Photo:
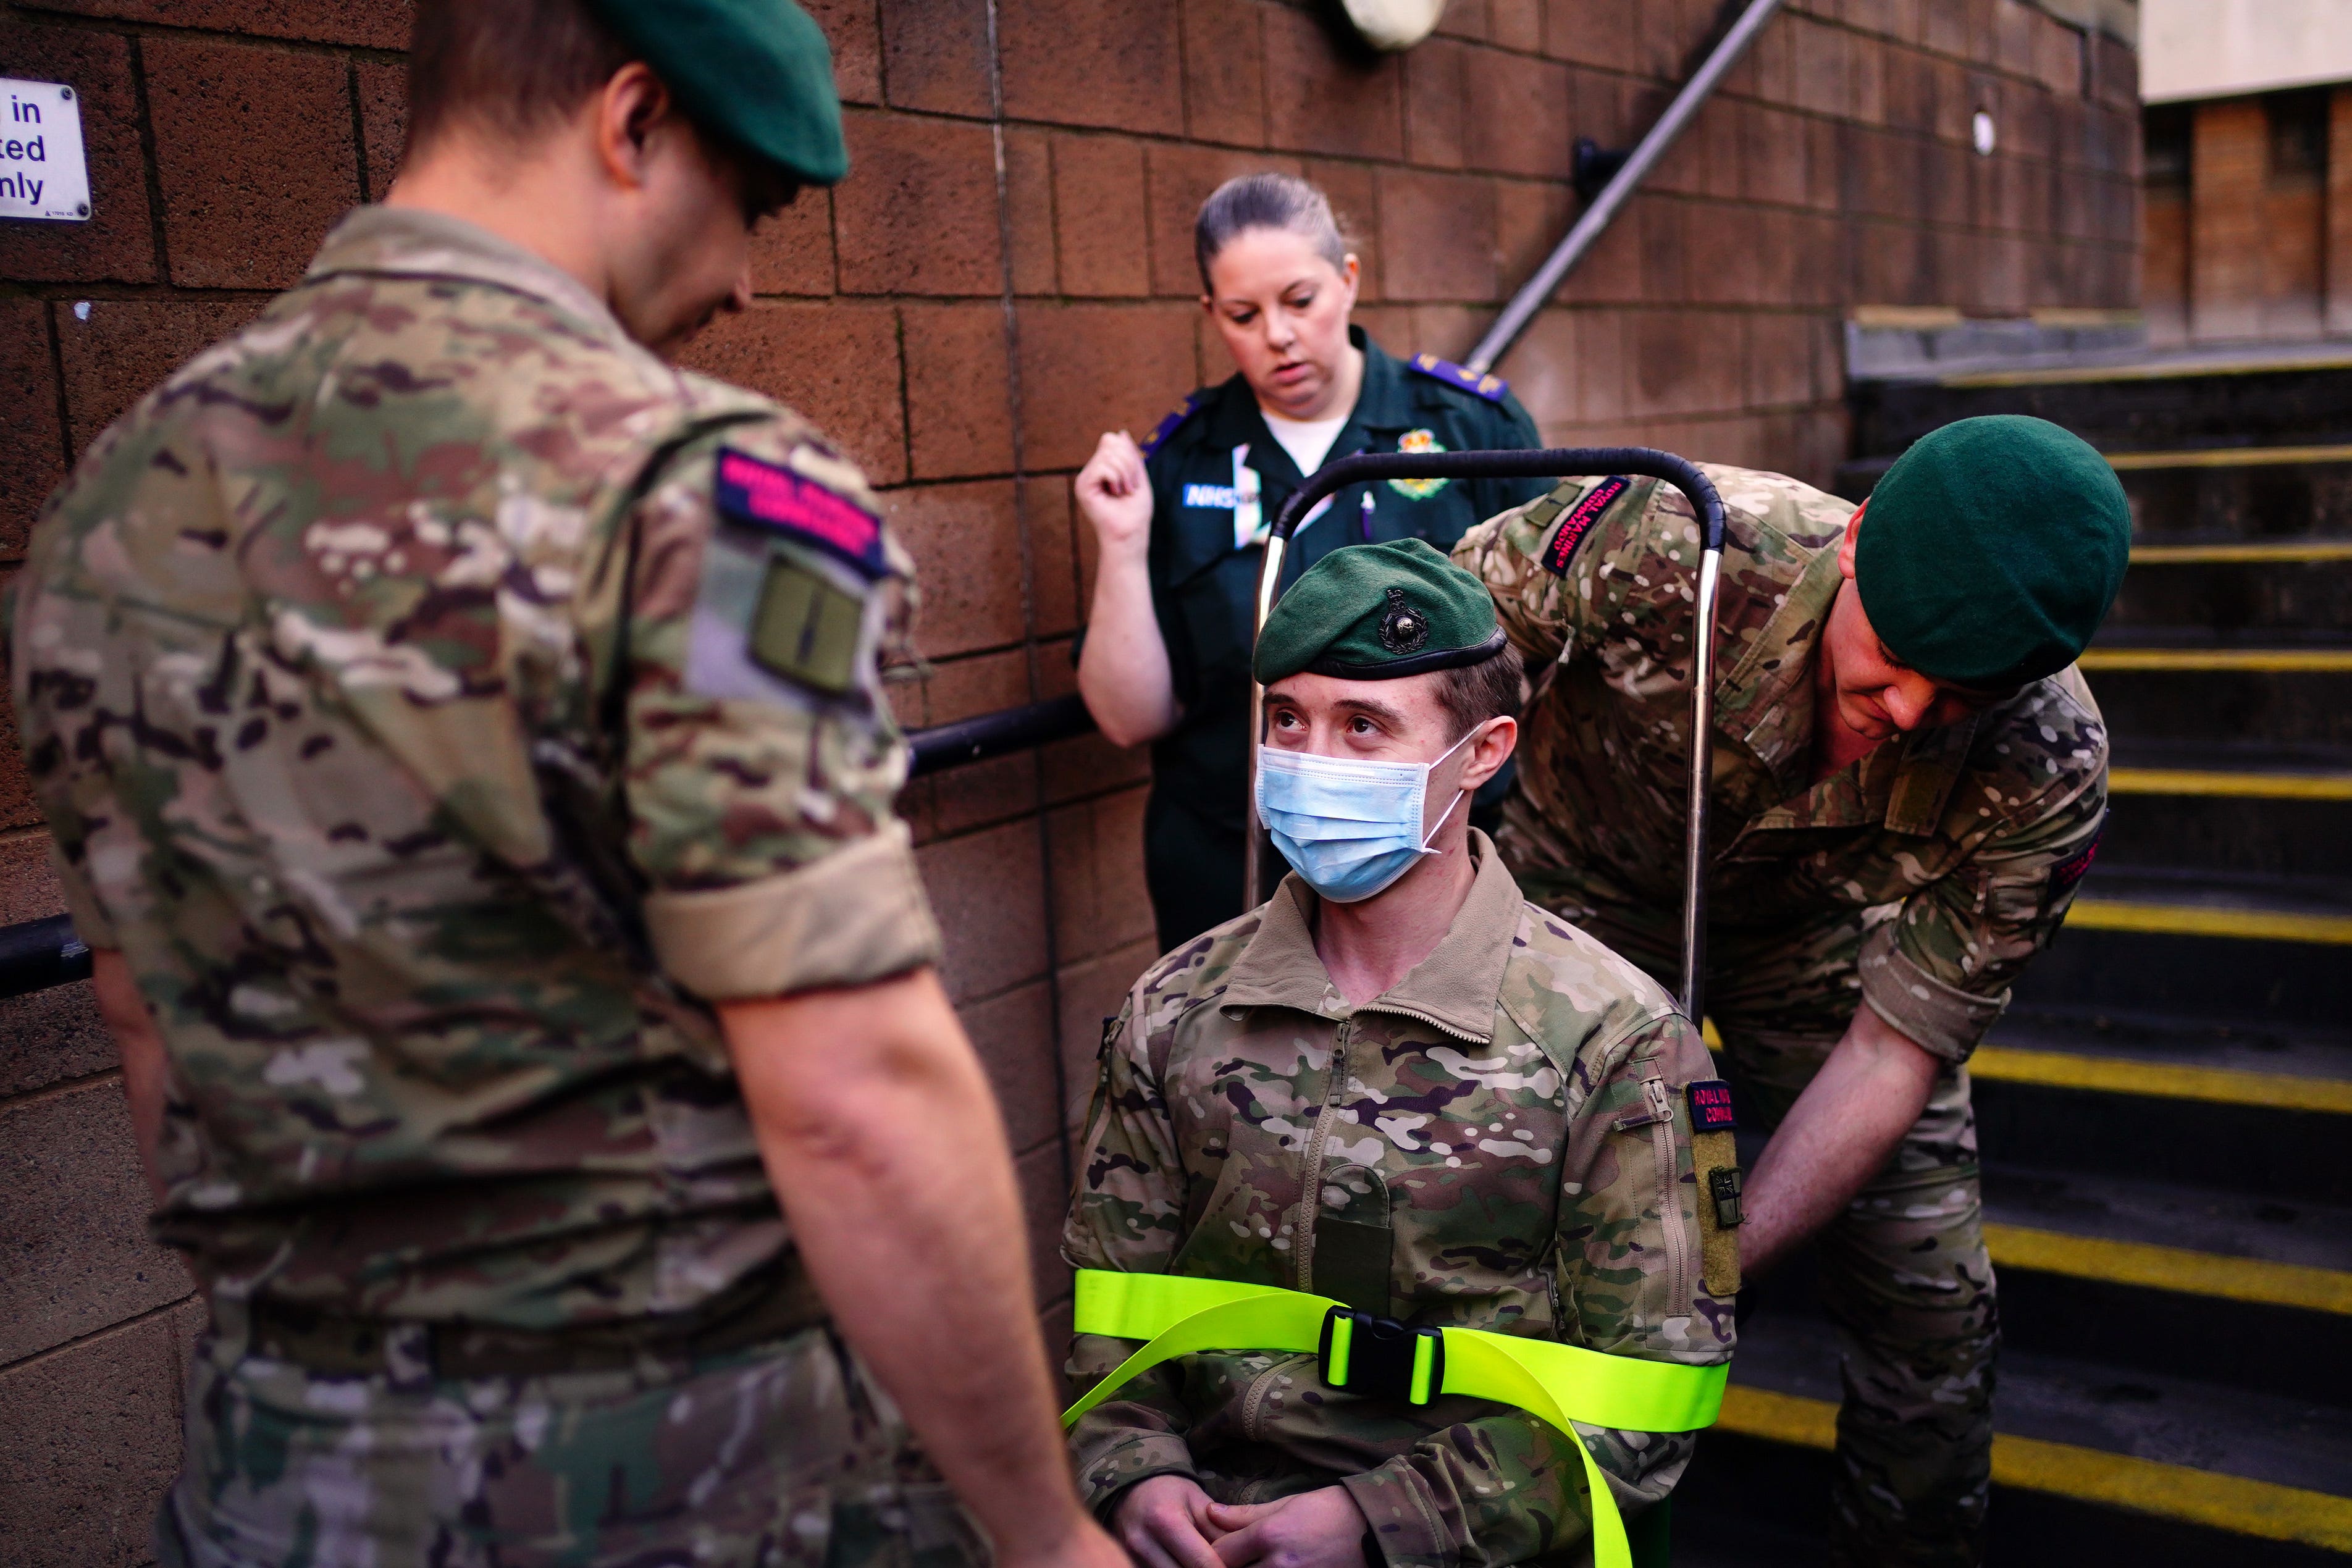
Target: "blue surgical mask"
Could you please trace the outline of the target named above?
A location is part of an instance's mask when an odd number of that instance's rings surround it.
[[[1261,747],[1255,792],[1259,819],[1284,858],[1323,899],[1349,904],[1373,896],[1392,884],[1422,856],[1439,852],[1427,845],[1462,796],[1459,790],[1426,835],[1422,830],[1428,780],[1433,768],[1477,733],[1475,728],[1431,763],[1375,762]]]

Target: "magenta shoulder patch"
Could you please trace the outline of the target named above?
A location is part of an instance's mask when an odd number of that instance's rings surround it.
[[[2095,831],[2090,842],[2074,855],[2052,868],[2045,899],[2052,902],[2069,893],[2083,880],[2094,864],[2104,831],[2104,813],[2099,827]]]
[[[887,575],[891,570],[883,549],[881,519],[866,509],[785,466],[729,447],[721,447],[718,455],[715,504],[722,515],[822,549],[874,579]]]
[[[1563,517],[1543,557],[1543,565],[1556,575],[1565,577],[1578,544],[1595,520],[1630,487],[1630,481],[1623,476],[1609,476],[1582,497]]]
[[[1693,1134],[1736,1130],[1738,1124],[1729,1084],[1721,1079],[1691,1082],[1686,1092]]]

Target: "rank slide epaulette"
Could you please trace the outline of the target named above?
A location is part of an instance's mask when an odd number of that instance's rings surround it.
[[[1148,458],[1194,413],[1201,408],[1206,400],[1202,392],[1188,395],[1183,404],[1163,418],[1140,445],[1140,450]]]
[[[1498,403],[1509,392],[1508,382],[1491,374],[1482,374],[1427,353],[1415,355],[1408,363],[1408,369]]]

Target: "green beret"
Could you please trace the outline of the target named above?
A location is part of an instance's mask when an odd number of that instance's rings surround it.
[[[1269,685],[1301,671],[1354,680],[1381,680],[1481,663],[1506,646],[1486,585],[1422,538],[1398,540],[1335,549],[1306,570],[1274,607],[1255,646],[1254,667],[1259,684]]]
[[[2119,589],[2127,564],[2131,527],[2126,497],[2111,466],[2091,446],[2053,423],[2017,414],[1962,419],[1922,437],[1896,460],[1871,493],[1856,542],[1855,583],[1869,621],[1888,651],[1910,667],[1937,680],[1990,691],[2009,689],[2062,670],[2082,654]]]
[[[791,0],[590,0],[596,14],[663,78],[691,119],[810,183],[831,185],[845,177],[848,165],[828,43],[815,22]]]

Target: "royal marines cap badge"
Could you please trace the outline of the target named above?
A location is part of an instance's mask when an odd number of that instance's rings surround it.
[[[1393,655],[1407,655],[1419,651],[1429,640],[1430,625],[1429,619],[1412,606],[1400,588],[1391,586],[1385,590],[1389,606],[1377,626],[1377,634],[1383,647]]]
[[[1449,481],[1441,477],[1428,478],[1394,478],[1387,481],[1391,489],[1409,499],[1424,501],[1444,489]],[[1433,432],[1424,427],[1405,432],[1398,440],[1398,452],[1404,454],[1421,454],[1442,453],[1447,450],[1437,439]]]

